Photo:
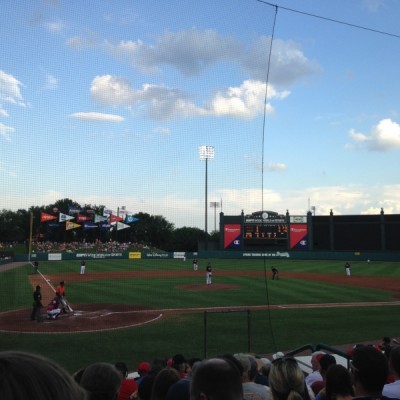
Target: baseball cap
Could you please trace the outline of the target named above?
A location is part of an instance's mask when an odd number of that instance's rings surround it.
[[[150,370],[150,364],[148,362],[144,361],[143,361],[139,363],[138,367],[138,371],[149,372]]]
[[[272,358],[274,359],[272,360],[280,359],[278,358],[282,358],[284,357],[284,353],[282,352],[278,352],[274,354],[273,354]]]

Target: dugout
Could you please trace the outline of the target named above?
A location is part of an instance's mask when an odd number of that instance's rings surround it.
[[[385,215],[382,208],[380,213],[376,215],[334,215],[332,209],[329,215],[314,216],[310,211],[305,215],[290,215],[288,210],[285,215],[272,211],[258,211],[251,214],[246,214],[242,211],[240,215],[230,216],[220,212],[220,250],[229,251],[346,251],[400,252],[400,214],[391,214]]]

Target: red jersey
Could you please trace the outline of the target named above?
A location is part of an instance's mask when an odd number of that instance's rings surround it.
[[[58,285],[56,289],[56,294],[61,297],[64,297],[65,296],[65,292],[64,287],[63,285]]]

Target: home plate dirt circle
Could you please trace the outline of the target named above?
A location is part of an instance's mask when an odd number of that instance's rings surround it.
[[[39,323],[35,321],[30,320],[31,309],[24,309],[16,310],[0,313],[0,331],[5,332],[32,333],[78,333],[98,331],[112,330],[139,326],[156,321],[163,316],[162,312],[131,305],[101,304],[84,304],[80,305],[73,305],[74,311],[65,314],[61,314],[57,320],[49,320],[44,317],[43,322]]]

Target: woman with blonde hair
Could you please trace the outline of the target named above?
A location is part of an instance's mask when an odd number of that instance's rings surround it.
[[[307,387],[305,383],[305,379],[303,371],[300,368],[296,360],[290,357],[283,357],[277,359],[272,362],[269,375],[269,383],[273,400],[310,400],[310,398]]]

